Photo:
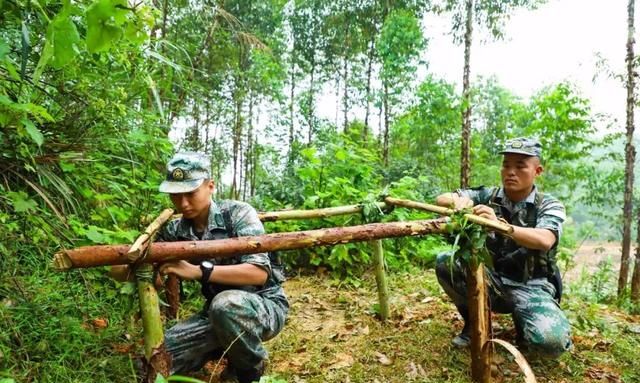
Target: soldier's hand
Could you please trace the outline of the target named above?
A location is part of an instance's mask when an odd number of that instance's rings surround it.
[[[453,206],[453,209],[457,211],[472,207],[473,207],[473,201],[467,197],[465,196],[461,196],[456,193],[451,193],[451,198]]]
[[[163,263],[159,268],[159,272],[163,275],[169,274],[173,274],[180,278],[184,280],[196,280],[201,278],[202,273],[199,267],[188,262],[183,260],[178,261]]]
[[[481,217],[489,220],[498,221],[497,216],[496,218],[495,212],[491,207],[484,205],[477,205],[473,207],[473,214],[477,215]]]

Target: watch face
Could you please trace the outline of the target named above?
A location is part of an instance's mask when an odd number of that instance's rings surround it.
[[[209,269],[214,267],[213,263],[209,261],[202,261],[201,264],[202,267]]]

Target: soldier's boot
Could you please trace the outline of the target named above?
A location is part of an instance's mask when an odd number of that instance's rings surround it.
[[[248,369],[237,369],[235,370],[237,378],[239,383],[248,383],[259,382],[266,369],[266,363],[263,359],[258,365]]]
[[[462,305],[458,306],[456,306],[464,321],[464,325],[462,331],[457,336],[452,339],[451,343],[455,346],[461,348],[465,348],[470,346],[471,339],[470,334],[471,329],[469,323],[468,318],[469,316],[467,307]]]

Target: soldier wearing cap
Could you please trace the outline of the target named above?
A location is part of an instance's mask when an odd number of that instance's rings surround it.
[[[167,330],[165,337],[165,346],[172,358],[172,373],[196,372],[209,360],[226,352],[229,362],[227,373],[235,374],[240,383],[259,381],[264,371],[267,354],[262,342],[271,339],[280,332],[284,325],[289,306],[281,285],[284,279],[281,269],[274,264],[266,252],[227,258],[203,260],[198,264],[182,261],[164,263],[160,267],[161,274],[173,274],[184,280],[199,280],[207,302],[201,312]],[[182,218],[171,221],[159,232],[157,241],[182,241],[213,240],[238,236],[264,235],[264,228],[254,208],[243,202],[227,200],[213,201],[214,184],[210,175],[210,159],[203,154],[192,152],[182,152],[177,154],[168,162],[166,180],[158,187],[161,192],[168,193],[176,209],[182,214]]]
[[[570,325],[559,304],[562,291],[562,284],[555,260],[555,253],[562,231],[562,224],[565,218],[565,207],[555,198],[538,190],[534,182],[542,174],[541,157],[542,147],[538,141],[530,138],[518,138],[507,141],[501,152],[503,156],[501,172],[502,187],[481,187],[442,194],[436,198],[436,204],[457,209],[472,208],[474,213],[487,219],[505,221],[513,227],[513,231],[509,236],[492,232],[486,242],[493,259],[494,270],[487,270],[490,303],[492,311],[511,314],[515,325],[519,346],[552,357],[556,357],[571,348]],[[455,346],[466,347],[470,342],[470,331],[466,298],[466,271],[460,261],[451,261],[451,253],[439,255],[435,269],[439,283],[453,301],[465,322],[463,331],[451,341]]]

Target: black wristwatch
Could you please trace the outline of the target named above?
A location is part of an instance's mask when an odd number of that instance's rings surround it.
[[[209,261],[201,261],[200,264],[200,271],[202,271],[202,276],[200,279],[200,283],[203,287],[201,288],[203,296],[208,296],[209,292],[209,278],[211,277],[211,273],[213,273],[213,262]]]

